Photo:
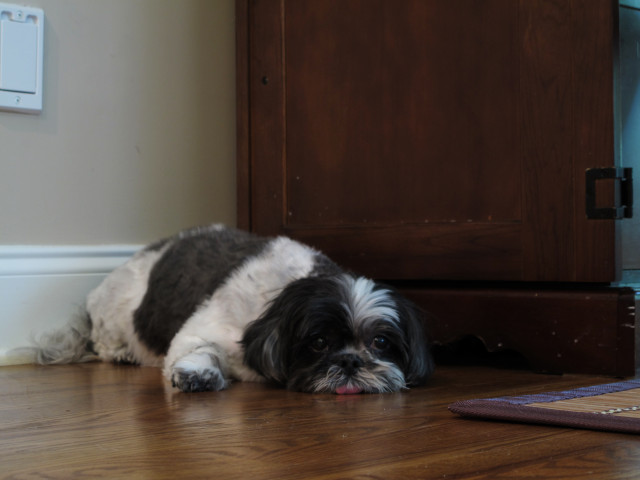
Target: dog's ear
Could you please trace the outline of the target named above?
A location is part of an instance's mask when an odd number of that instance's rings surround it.
[[[428,315],[411,301],[395,293],[395,299],[399,312],[402,327],[405,333],[405,340],[406,344],[405,349],[405,380],[408,386],[416,386],[423,385],[432,373],[434,369],[434,363],[428,347],[428,343],[427,336],[425,332],[425,322]]]
[[[249,324],[243,335],[242,344],[244,348],[244,363],[269,380],[282,384],[286,384],[289,374],[291,350],[294,344],[297,327],[305,317],[309,300],[315,292],[316,279],[306,278],[291,282],[270,304],[265,312],[256,320]]]
[[[286,381],[286,353],[284,349],[285,341],[283,341],[281,323],[283,323],[282,313],[278,307],[278,299],[276,299],[262,316],[250,324],[245,331],[241,342],[244,348],[244,363],[267,379],[281,384]]]

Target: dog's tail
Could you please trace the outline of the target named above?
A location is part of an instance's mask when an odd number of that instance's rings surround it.
[[[35,363],[45,365],[56,364],[79,363],[98,360],[98,356],[93,349],[93,344],[91,340],[91,320],[89,315],[86,311],[82,311],[72,318],[67,325],[57,330],[46,332],[32,339],[33,346],[17,348],[8,352],[9,357],[17,360],[21,363]]]

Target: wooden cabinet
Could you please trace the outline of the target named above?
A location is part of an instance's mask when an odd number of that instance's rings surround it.
[[[562,361],[568,351],[562,345],[531,360],[538,369],[629,373],[633,363],[632,322],[626,333],[620,312],[634,300],[630,291],[605,287],[620,276],[617,221],[587,219],[585,213],[585,169],[618,165],[614,99],[617,31],[617,2],[606,0],[515,1],[511,0],[240,0],[237,4],[238,64],[238,161],[239,225],[263,234],[286,234],[318,247],[344,265],[366,275],[396,282],[437,317],[431,330],[434,341],[445,342],[467,334],[481,337],[489,349],[521,348],[532,339],[521,322],[535,321],[538,331],[553,331],[549,318],[566,323],[567,344],[595,328],[617,332],[610,351],[603,351],[594,337],[592,347],[612,359],[606,366]],[[608,317],[592,314],[584,297],[609,299]],[[540,318],[523,318],[541,291],[557,300],[537,309]],[[477,294],[489,290],[495,306],[478,312]],[[510,310],[498,318],[500,299],[509,297]],[[610,189],[603,181],[599,194],[605,203]],[[570,318],[548,315],[556,307]],[[537,348],[548,350],[549,344],[541,341]],[[513,303],[514,291],[524,299]],[[567,310],[566,304],[583,306]]]

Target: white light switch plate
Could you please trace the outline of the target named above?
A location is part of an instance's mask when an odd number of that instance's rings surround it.
[[[36,8],[0,3],[0,110],[16,111],[27,113],[39,113],[42,109],[43,68],[43,48],[44,14],[43,10]]]

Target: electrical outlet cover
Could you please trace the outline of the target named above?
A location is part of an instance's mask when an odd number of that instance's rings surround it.
[[[44,22],[44,13],[42,9],[0,3],[0,110],[13,111],[27,113],[38,113],[42,111]]]

